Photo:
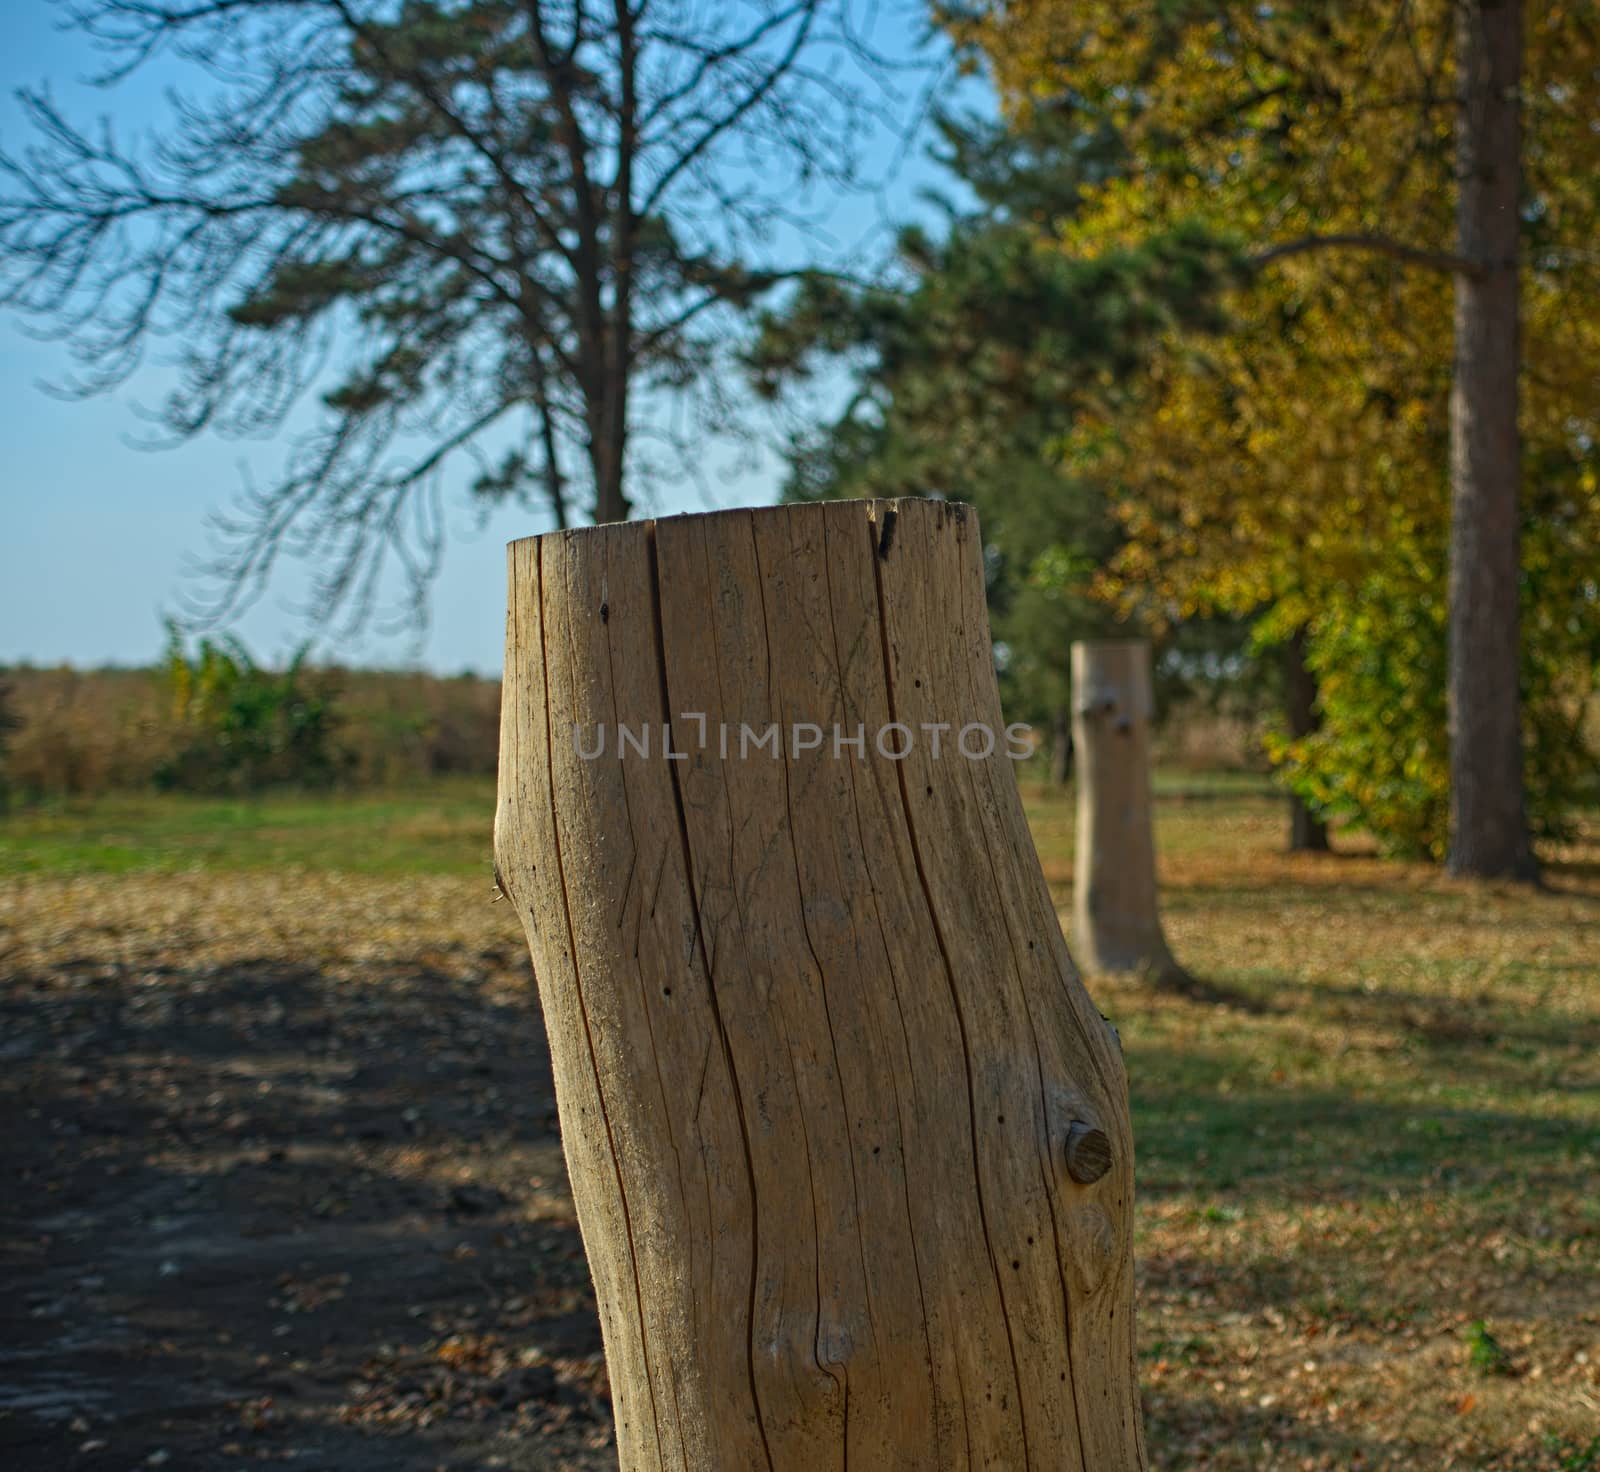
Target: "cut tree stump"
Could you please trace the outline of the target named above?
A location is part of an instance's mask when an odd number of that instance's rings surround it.
[[[1186,979],[1168,949],[1159,918],[1151,809],[1151,723],[1153,708],[1149,643],[1141,639],[1074,642],[1071,651],[1075,751],[1077,755],[1077,819],[1074,870],[1073,949],[1089,973],[1140,972],[1168,982]]]
[[[622,1468],[709,1472],[993,1468],[1127,1472],[1144,1467],[1132,1325],[1132,1145],[1121,1051],[1076,974],[1020,806],[994,679],[977,518],[964,506],[905,500],[778,507],[557,533],[512,543],[496,855],[498,875],[526,927],[553,1059],[565,1149],[602,1319]]]

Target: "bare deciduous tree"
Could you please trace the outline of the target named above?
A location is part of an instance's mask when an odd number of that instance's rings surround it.
[[[0,157],[0,301],[70,343],[81,367],[70,390],[89,395],[122,383],[160,338],[173,346],[178,380],[158,412],[168,437],[275,435],[306,397],[321,398],[313,429],[295,433],[282,473],[223,518],[209,614],[225,615],[259,592],[285,552],[315,565],[319,602],[363,617],[395,559],[419,608],[442,545],[443,488],[466,459],[477,496],[544,504],[560,526],[589,509],[600,522],[628,516],[643,403],[689,397],[696,444],[734,409],[712,369],[737,314],[777,284],[821,206],[885,166],[861,155],[913,128],[935,69],[891,27],[883,47],[874,40],[874,10],[837,0],[79,0],[67,14],[104,52],[109,87],[150,64],[179,65],[196,85],[173,100],[168,125],[148,141],[78,124],[43,90],[23,96],[33,135]]]

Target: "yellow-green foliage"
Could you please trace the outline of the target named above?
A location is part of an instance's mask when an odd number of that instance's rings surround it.
[[[1358,0],[1318,6],[1266,6],[1181,0],[1021,0],[984,7],[957,28],[986,55],[1013,112],[1065,98],[1122,129],[1131,165],[1096,188],[1062,232],[1062,249],[1091,256],[1197,220],[1253,258],[1320,236],[1348,243],[1273,257],[1227,299],[1235,325],[1220,337],[1173,330],[1151,374],[1114,414],[1080,422],[1062,450],[1072,474],[1105,476],[1116,488],[1130,542],[1100,584],[1103,595],[1175,618],[1198,612],[1264,613],[1263,641],[1305,628],[1323,685],[1325,731],[1313,740],[1275,748],[1302,790],[1406,850],[1439,853],[1446,814],[1444,551],[1449,516],[1447,407],[1452,363],[1451,274],[1376,246],[1447,256],[1454,247],[1454,5],[1448,0]],[[1578,724],[1600,661],[1600,258],[1592,244],[1600,219],[1600,6],[1551,0],[1527,6],[1525,89],[1526,252],[1523,281],[1524,665],[1530,813],[1538,831],[1557,833],[1594,770],[1597,733]]]
[[[328,673],[307,670],[304,648],[280,672],[259,667],[237,639],[201,640],[196,653],[189,655],[175,630],[170,633],[164,673],[181,735],[178,750],[154,772],[160,787],[212,791],[251,791],[284,784],[314,787],[333,786],[349,764],[339,742],[336,686]]]

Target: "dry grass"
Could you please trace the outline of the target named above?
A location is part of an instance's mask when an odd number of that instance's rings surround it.
[[[8,692],[4,707],[18,725],[0,755],[0,793],[19,801],[148,791],[159,768],[171,762],[196,735],[178,720],[171,685],[162,669],[0,668],[0,689]],[[448,678],[412,673],[323,668],[312,673],[338,714],[335,741],[345,785],[365,788],[448,774],[490,775],[495,771],[499,726],[499,682],[466,675]]]
[[[1600,834],[1553,858],[1546,892],[1454,882],[1429,868],[1385,861],[1351,843],[1341,856],[1284,856],[1282,816],[1264,803],[1167,803],[1157,817],[1167,927],[1175,952],[1203,983],[1197,996],[1176,996],[1136,981],[1098,980],[1093,989],[1126,1040],[1140,1149],[1141,1334],[1156,1462],[1174,1468],[1600,1468],[1600,1000]],[[1066,803],[1035,795],[1030,806],[1041,854],[1063,908],[1071,896],[1071,823]]]
[[[1359,850],[1329,857],[1284,857],[1281,813],[1262,799],[1227,795],[1205,801],[1163,800],[1158,819],[1167,923],[1174,950],[1203,986],[1180,997],[1135,980],[1097,979],[1092,988],[1127,1045],[1140,1152],[1140,1332],[1153,1460],[1158,1468],[1600,1469],[1600,942],[1600,830],[1553,859],[1544,892],[1460,883]],[[487,805],[427,803],[410,813],[392,800],[338,813],[340,842],[297,849],[303,868],[251,869],[249,824],[206,854],[212,870],[184,869],[163,849],[159,869],[94,874],[96,846],[51,829],[52,867],[32,872],[14,839],[13,878],[0,887],[0,968],[10,975],[99,966],[147,970],[156,989],[168,964],[228,968],[271,957],[333,973],[416,967],[481,981],[484,955],[513,954],[521,942],[508,906],[490,904],[487,879],[452,856],[444,874],[423,873],[430,848],[458,857],[487,839]],[[1065,799],[1028,795],[1043,864],[1064,908],[1071,892],[1071,821]],[[382,851],[384,873],[342,871],[342,843],[360,868]],[[183,822],[169,818],[167,843],[181,846]],[[71,853],[85,855],[84,872],[62,872]],[[215,833],[196,806],[195,830]]]

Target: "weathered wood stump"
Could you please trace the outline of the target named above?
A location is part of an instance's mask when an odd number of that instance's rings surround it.
[[[1144,1466],[1132,1329],[1132,1146],[1120,1049],[1075,973],[1020,808],[995,686],[976,516],[961,506],[905,500],[798,506],[557,533],[512,544],[496,867],[527,931],[551,1046],[569,1171],[602,1316],[622,1468],[707,1472],[994,1468],[1124,1472]]]
[[[1184,977],[1170,952],[1159,919],[1151,803],[1150,749],[1153,706],[1149,644],[1141,639],[1074,642],[1071,652],[1075,750],[1079,761],[1074,879],[1073,949],[1089,972],[1145,972],[1167,981]]]

